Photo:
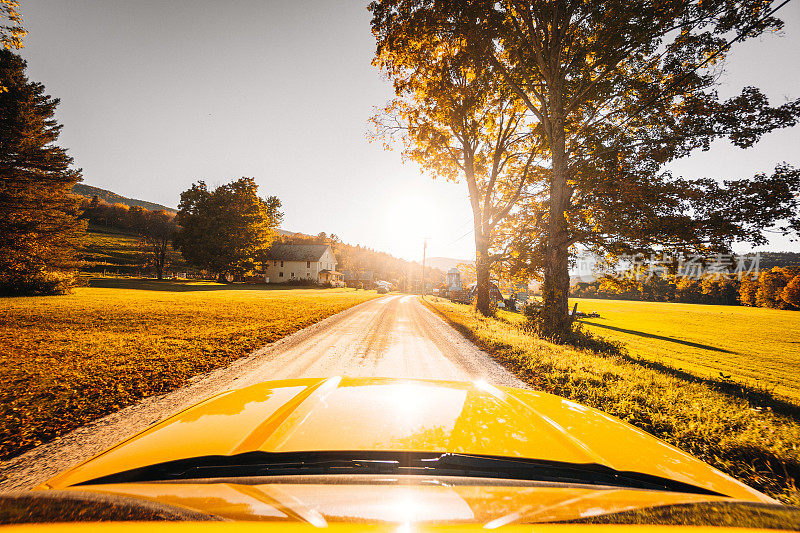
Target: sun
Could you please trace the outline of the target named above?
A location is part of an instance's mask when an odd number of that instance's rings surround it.
[[[384,232],[386,243],[386,249],[395,255],[409,259],[420,260],[422,255],[423,243],[425,239],[435,239],[440,232],[443,222],[443,216],[434,199],[428,196],[411,191],[401,193],[388,199],[384,211]]]

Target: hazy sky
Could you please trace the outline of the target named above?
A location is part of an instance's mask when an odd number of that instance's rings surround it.
[[[177,207],[180,193],[199,179],[214,186],[242,176],[254,176],[262,195],[277,195],[283,203],[285,229],[314,234],[322,231],[409,259],[421,259],[423,237],[430,237],[428,256],[473,257],[474,247],[465,185],[435,182],[410,165],[403,165],[399,152],[384,152],[380,145],[367,142],[368,117],[392,96],[391,86],[370,63],[375,46],[365,2],[353,0],[150,1],[140,0],[22,0],[21,8],[28,34],[22,54],[29,62],[28,76],[45,84],[49,93],[62,100],[57,114],[64,127],[60,142],[84,171],[84,182],[137,198]],[[745,85],[758,85],[777,103],[800,96],[800,0],[788,4],[779,14],[788,23],[782,35],[770,35],[739,47],[730,57],[722,94],[730,95]],[[709,151],[674,164],[672,170],[687,177],[741,178],[772,169],[782,160],[800,166],[800,126],[768,135],[756,148],[743,152],[720,141]],[[800,251],[800,245],[776,238],[771,248]]]

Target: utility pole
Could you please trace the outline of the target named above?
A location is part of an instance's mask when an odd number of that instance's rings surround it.
[[[425,277],[426,258],[426,254],[427,242],[428,238],[424,238],[423,252],[422,275],[422,297],[424,300],[426,294]]]

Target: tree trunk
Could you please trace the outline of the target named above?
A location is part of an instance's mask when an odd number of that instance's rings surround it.
[[[165,243],[160,243],[156,252],[155,267],[156,265],[157,276],[158,280],[163,280],[164,267],[166,262],[166,248]]]
[[[490,288],[490,268],[488,252],[488,238],[483,235],[483,232],[476,229],[475,235],[476,247],[476,289],[477,295],[476,306],[478,311],[485,316],[491,315]]]
[[[568,161],[565,146],[564,109],[557,94],[553,100],[552,127],[550,140],[552,153],[552,174],[550,184],[550,192],[549,219],[546,246],[546,257],[542,290],[544,306],[542,312],[541,332],[543,336],[555,340],[562,340],[568,336],[571,330],[571,323],[568,313],[569,280],[568,261],[568,248],[569,236],[565,212],[570,202],[570,193],[567,180],[568,176]]]

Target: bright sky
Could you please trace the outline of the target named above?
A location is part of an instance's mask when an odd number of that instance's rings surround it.
[[[22,0],[21,8],[28,34],[22,54],[29,61],[28,76],[45,84],[49,93],[61,99],[58,116],[64,127],[60,142],[83,169],[84,182],[128,196],[177,207],[180,193],[200,178],[213,186],[243,176],[254,176],[262,195],[277,195],[283,203],[285,229],[313,234],[322,231],[408,259],[421,259],[423,238],[429,237],[428,255],[470,259],[475,255],[466,185],[435,182],[409,164],[402,164],[399,152],[384,152],[380,145],[367,142],[368,117],[392,96],[391,86],[370,63],[375,49],[365,1],[252,0],[248,1],[189,0]],[[759,85],[776,103],[800,96],[800,0],[796,0],[779,12],[787,23],[783,36],[773,34],[742,46],[730,57],[722,95],[732,94],[745,85]],[[741,178],[772,169],[782,160],[800,166],[800,127],[768,135],[754,150],[742,151],[718,142],[711,151],[677,163],[672,169],[687,177]],[[800,251],[800,245],[776,238],[770,249]]]

